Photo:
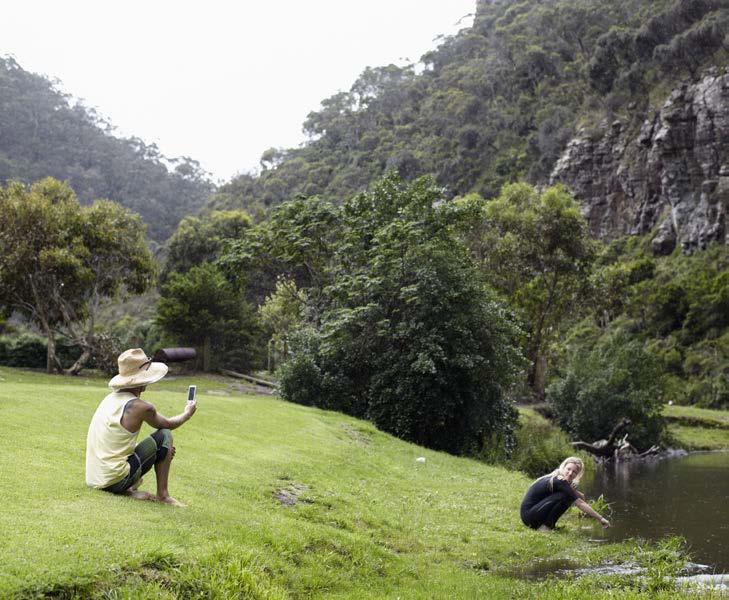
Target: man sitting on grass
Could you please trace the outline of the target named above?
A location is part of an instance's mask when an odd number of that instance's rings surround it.
[[[136,499],[153,500],[177,506],[183,506],[168,494],[168,480],[171,461],[175,454],[171,432],[190,419],[196,410],[196,402],[188,401],[182,413],[169,419],[158,413],[153,405],[139,399],[148,384],[157,382],[167,374],[168,368],[164,363],[152,362],[141,349],[129,349],[118,357],[119,372],[108,384],[114,391],[105,397],[96,410],[88,430],[86,454],[86,482],[89,486],[116,494],[128,495]],[[138,490],[142,477],[153,465],[155,469],[157,488],[157,496]],[[157,430],[135,446],[143,421]]]

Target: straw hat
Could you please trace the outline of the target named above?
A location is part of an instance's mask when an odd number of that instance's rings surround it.
[[[112,378],[107,385],[111,388],[116,389],[132,388],[143,386],[157,382],[167,374],[168,368],[166,364],[159,362],[152,362],[152,359],[146,356],[145,352],[139,348],[125,350],[118,358],[119,374]]]

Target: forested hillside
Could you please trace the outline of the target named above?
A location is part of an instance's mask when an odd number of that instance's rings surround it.
[[[213,208],[269,207],[298,194],[317,195],[337,201],[364,189],[389,168],[396,168],[405,180],[432,173],[451,197],[473,191],[488,198],[497,196],[502,183],[523,178],[532,183],[545,183],[569,140],[580,129],[596,129],[603,121],[625,116],[639,125],[680,82],[699,78],[707,66],[727,64],[726,30],[729,19],[727,0],[617,0],[607,3],[594,0],[478,0],[474,25],[445,40],[438,48],[422,56],[421,64],[402,67],[391,65],[366,69],[350,88],[323,101],[319,110],[311,113],[303,126],[309,142],[299,149],[269,149],[261,156],[261,175],[242,175],[222,188],[213,201]]]
[[[185,345],[199,347],[203,369],[269,370],[286,399],[366,417],[383,430],[433,448],[498,460],[509,456],[518,437],[514,402],[547,401],[565,431],[585,440],[607,437],[622,416],[632,421],[631,439],[642,450],[665,440],[664,403],[729,407],[729,251],[726,216],[729,211],[729,0],[546,0],[477,2],[474,25],[447,39],[417,65],[367,68],[349,90],[327,99],[303,124],[310,140],[300,148],[265,150],[260,173],[240,176],[218,190],[199,214],[193,214],[210,188],[193,161],[183,160],[171,175],[157,151],[138,141],[114,139],[91,111],[72,106],[46,81],[5,60],[1,91],[10,107],[0,112],[0,148],[17,147],[0,158],[1,176],[31,179],[51,173],[70,181],[82,201],[108,195],[142,214],[159,240],[170,235],[154,314],[95,325],[88,281],[104,282],[105,271],[89,260],[105,248],[108,258],[144,254],[117,248],[95,209],[81,211],[71,191],[48,179],[27,190],[13,184],[0,189],[0,220],[26,225],[28,211],[37,207],[31,235],[13,224],[14,237],[5,236],[5,269],[0,271],[0,306],[23,311],[46,332],[49,358],[57,335],[90,349],[98,367],[129,346]],[[31,279],[47,286],[62,281],[30,304],[24,287]],[[76,229],[59,228],[57,189],[68,199],[63,214]],[[21,356],[18,338],[7,341],[7,360]],[[127,271],[148,281],[146,265],[130,265]],[[98,293],[112,302],[117,289],[105,285]],[[65,333],[82,323],[84,336]],[[67,231],[79,231],[72,247]]]
[[[197,162],[187,157],[170,159],[162,155],[155,145],[148,145],[138,138],[122,139],[114,136],[112,126],[92,109],[80,103],[73,103],[46,78],[27,72],[11,58],[0,58],[0,184],[17,179],[29,184],[48,176],[69,181],[81,202],[87,204],[96,199],[103,198],[116,201],[140,214],[148,225],[150,237],[161,242],[170,235],[182,217],[197,211],[213,190],[213,186]]]

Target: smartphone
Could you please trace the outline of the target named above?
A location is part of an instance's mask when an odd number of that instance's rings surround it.
[[[188,389],[188,393],[187,400],[188,401],[196,402],[196,385],[190,385]]]

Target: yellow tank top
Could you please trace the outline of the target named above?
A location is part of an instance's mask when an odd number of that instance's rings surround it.
[[[96,488],[103,488],[114,484],[124,479],[129,474],[129,465],[126,458],[132,454],[135,448],[138,432],[132,433],[126,430],[121,424],[121,420],[125,405],[135,397],[131,392],[113,392],[104,398],[98,407],[93,417],[88,430],[86,452],[86,485]]]

